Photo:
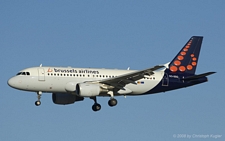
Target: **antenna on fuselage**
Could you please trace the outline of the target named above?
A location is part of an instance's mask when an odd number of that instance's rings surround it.
[[[128,67],[127,70],[130,70],[130,67]]]
[[[42,64],[40,64],[40,67],[42,67]]]

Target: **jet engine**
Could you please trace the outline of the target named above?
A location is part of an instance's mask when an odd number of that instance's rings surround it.
[[[100,86],[99,84],[85,83],[78,83],[76,86],[76,91],[77,95],[81,96],[82,97],[91,97],[99,95],[101,92],[105,92],[107,90],[103,90]]]
[[[74,95],[66,93],[53,93],[52,95],[52,99],[55,104],[65,105],[67,104],[71,104],[75,102],[76,101],[81,101],[85,98]]]

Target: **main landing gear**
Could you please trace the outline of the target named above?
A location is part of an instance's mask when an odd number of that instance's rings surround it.
[[[111,97],[109,101],[108,100],[108,104],[111,108],[112,107],[117,105],[117,101],[118,100],[114,99],[114,95],[112,91],[109,91],[108,93],[110,96]]]
[[[118,105],[117,104],[117,100],[113,98],[112,98],[108,101],[108,105],[111,107]]]
[[[95,103],[94,104],[92,107],[92,110],[95,111],[99,111],[101,109],[101,105],[98,103],[97,102],[96,95],[95,97],[91,97],[91,99],[93,99]]]
[[[38,93],[37,91],[37,96],[38,100],[35,102],[36,107],[37,106],[41,105],[41,101],[40,101],[42,93],[40,90]]]
[[[96,96],[94,97],[90,97],[90,99],[94,100],[94,103],[92,107],[92,110],[95,111],[95,112],[100,110],[101,109],[101,105],[98,103],[97,102]],[[118,100],[114,99],[113,94],[113,92],[108,92],[108,93],[111,97],[109,101],[108,100],[108,104],[111,108],[112,107],[117,105],[117,101]]]

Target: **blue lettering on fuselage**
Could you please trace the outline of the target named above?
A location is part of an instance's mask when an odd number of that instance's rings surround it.
[[[79,73],[94,74],[99,74],[99,71],[93,70],[83,69],[79,70],[73,69],[60,69],[54,68],[54,72],[59,73]]]

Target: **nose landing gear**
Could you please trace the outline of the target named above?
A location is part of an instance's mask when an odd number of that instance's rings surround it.
[[[37,97],[38,99],[35,103],[36,106],[40,106],[41,105],[41,101],[40,101],[42,93],[40,90],[38,93],[37,91]]]
[[[37,106],[41,105],[41,102],[40,101],[36,101],[35,104]]]

